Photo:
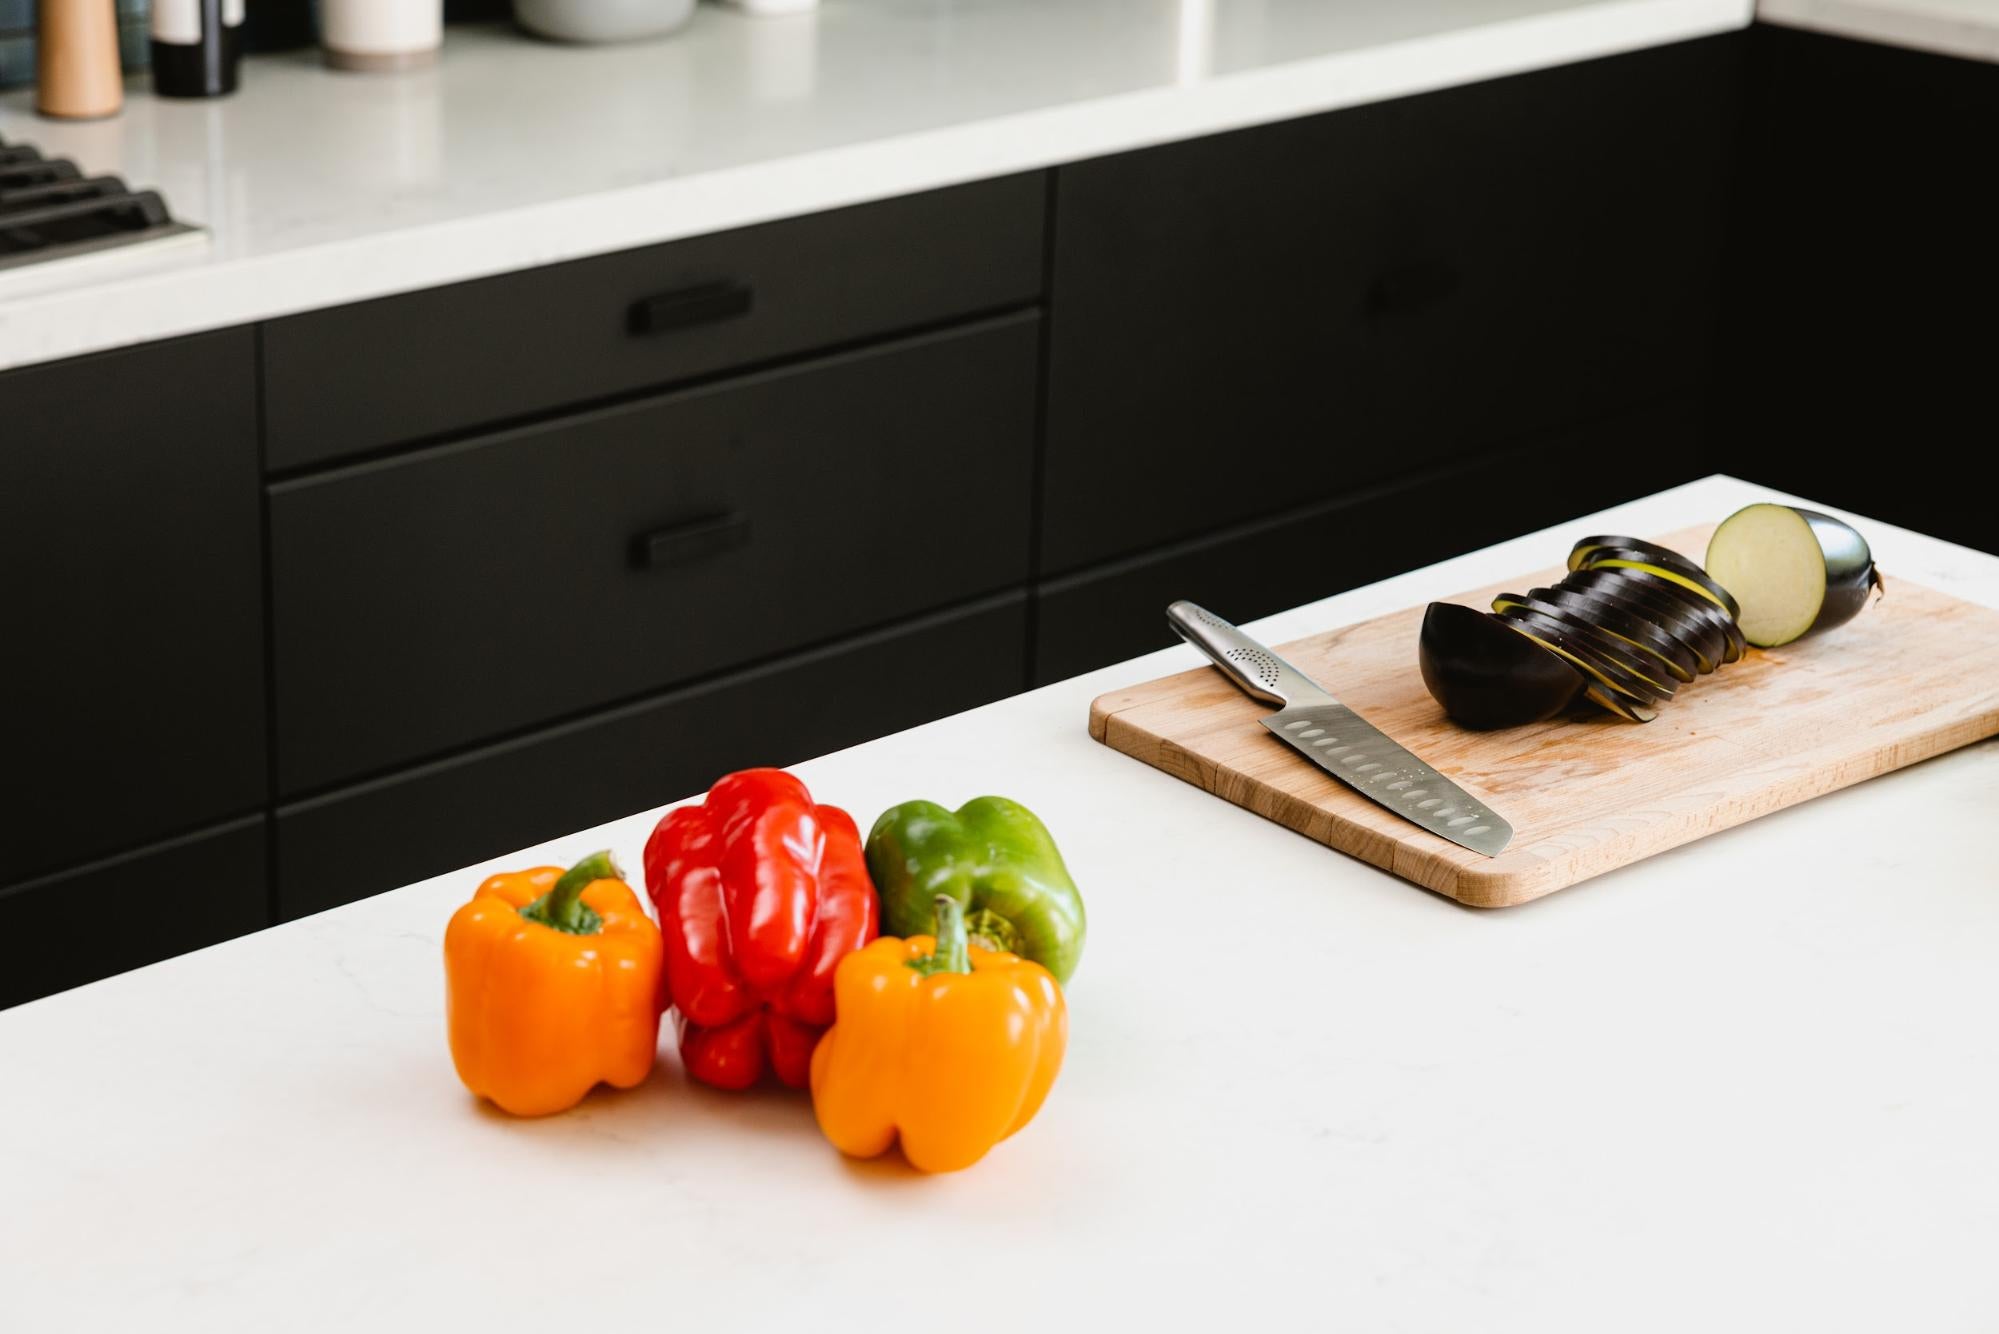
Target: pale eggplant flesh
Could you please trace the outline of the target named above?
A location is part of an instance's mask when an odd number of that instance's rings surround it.
[[[1882,590],[1882,581],[1865,538],[1846,522],[1813,510],[1771,503],[1747,506],[1719,524],[1705,555],[1710,572],[1734,591],[1742,606],[1737,618],[1748,642],[1762,648],[1777,647],[1848,623]]]
[[[1543,721],[1565,710],[1585,689],[1585,677],[1570,662],[1531,637],[1520,634],[1490,614],[1458,604],[1434,602],[1426,609],[1419,640],[1419,663],[1425,684],[1450,717],[1468,728],[1487,730]]]

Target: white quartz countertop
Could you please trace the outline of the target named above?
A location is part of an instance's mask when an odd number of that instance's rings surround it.
[[[1828,34],[1989,62],[1999,62],[1999,0],[1758,0],[1756,16],[1764,21]]]
[[[967,1173],[926,1180],[889,1159],[851,1163],[821,1140],[803,1096],[692,1088],[667,1054],[649,1084],[531,1123],[481,1109],[455,1081],[444,1044],[440,942],[446,919],[489,869],[566,861],[605,845],[634,867],[656,811],[3,1013],[0,1024],[0,1330],[797,1330],[1282,1329],[1493,1331],[1988,1330],[1999,1307],[1999,1042],[1999,862],[1991,853],[1999,742],[1984,743],[1716,835],[1517,909],[1470,911],[1297,836],[1088,740],[1086,706],[1097,693],[1201,662],[1179,647],[798,766],[815,793],[868,821],[894,801],[1006,793],[1038,809],[1059,839],[1090,906],[1089,950],[1070,990],[1073,1040],[1062,1076],[1038,1120]],[[1768,491],[1716,477],[1269,618],[1249,628],[1274,643],[1539,568],[1586,531],[1662,532],[1721,516]],[[1899,575],[1999,607],[1999,559],[1866,521],[1882,566]],[[88,949],[94,904],[46,927],[48,949]]]
[[[87,125],[38,120],[26,89],[0,96],[0,135],[161,190],[175,215],[210,229],[206,249],[120,264],[114,276],[39,266],[0,276],[0,369],[698,234],[1739,28],[1750,20],[1748,0],[831,0],[808,15],[763,20],[704,5],[688,29],[660,41],[598,49],[543,44],[504,28],[452,28],[436,70],[391,77],[330,73],[311,51],[248,61],[240,93],[216,102],[156,101],[137,80],[121,117]]]

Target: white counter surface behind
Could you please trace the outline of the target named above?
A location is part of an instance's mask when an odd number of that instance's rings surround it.
[[[218,102],[157,101],[135,80],[121,117],[87,125],[38,120],[29,89],[0,95],[0,135],[161,190],[174,214],[211,229],[209,247],[83,280],[52,266],[0,276],[0,369],[703,233],[1739,28],[1749,20],[1750,0],[833,0],[811,15],[761,20],[704,5],[687,31],[656,42],[592,49],[540,44],[505,28],[451,28],[438,69],[392,77],[333,74],[309,51],[247,61],[241,92]]]
[[[1999,861],[1992,849],[1999,741],[1987,742],[1745,825],[1513,910],[1469,911],[1317,845],[1088,740],[1085,711],[1095,694],[1202,661],[1181,647],[800,765],[815,793],[868,821],[894,801],[1006,793],[1045,816],[1089,901],[1090,944],[1070,992],[1074,1041],[1062,1077],[1037,1122],[966,1174],[923,1180],[890,1159],[850,1163],[822,1141],[801,1096],[690,1088],[669,1056],[646,1086],[532,1123],[480,1109],[455,1081],[445,1048],[440,941],[447,918],[490,868],[562,862],[607,845],[634,867],[656,811],[0,1014],[0,1330],[805,1330],[1316,1329],[1605,1334],[1638,1330],[1989,1331],[1999,1307],[1999,1041]],[[1662,532],[1718,517],[1769,492],[1717,477],[1316,603],[1249,627],[1273,644],[1542,567],[1587,531]],[[1999,607],[1999,559],[1868,522],[1891,591],[1899,575]],[[48,949],[89,949],[93,903],[46,926]]]
[[[1999,0],[1758,0],[1757,17],[1764,21],[1841,37],[1892,45],[1968,59],[1999,63]]]

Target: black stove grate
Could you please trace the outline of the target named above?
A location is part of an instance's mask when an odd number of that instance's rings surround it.
[[[85,177],[71,160],[45,158],[35,147],[0,140],[0,269],[190,231],[173,220],[157,190],[132,190],[116,176]]]

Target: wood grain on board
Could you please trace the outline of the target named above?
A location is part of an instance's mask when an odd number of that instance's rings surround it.
[[[1466,904],[1493,907],[1522,903],[1693,839],[1999,733],[1999,613],[1897,578],[1887,569],[1885,594],[1845,627],[1777,649],[1756,651],[1682,687],[1649,725],[1627,724],[1590,705],[1546,723],[1492,732],[1471,732],[1447,720],[1421,680],[1416,658],[1421,606],[1276,647],[1278,653],[1444,774],[1489,803],[1516,827],[1512,845],[1496,859],[1465,850],[1387,812],[1308,763],[1265,730],[1258,720],[1272,712],[1207,666],[1101,696],[1091,704],[1090,734],[1103,743],[1334,848]],[[1564,571],[1552,566],[1449,599],[1485,609],[1495,594],[1552,584]],[[1666,535],[1662,543],[1699,560],[1712,525]]]

